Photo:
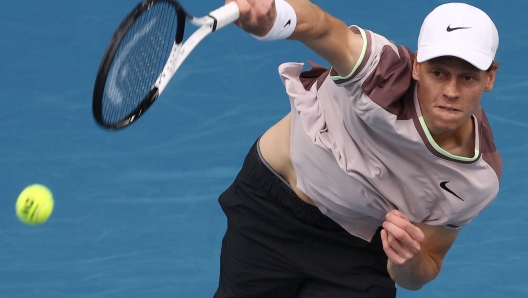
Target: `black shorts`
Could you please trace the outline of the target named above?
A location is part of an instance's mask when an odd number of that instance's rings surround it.
[[[242,168],[232,185],[219,198],[220,204],[227,217],[228,227],[222,243],[219,286],[214,298],[235,297],[243,298],[258,297],[266,298],[297,297],[327,297],[331,298],[348,297],[370,297],[383,298],[396,296],[396,288],[387,271],[387,258],[382,247],[379,230],[370,243],[347,233],[342,227],[320,212],[318,208],[303,201],[293,192],[289,185],[271,170],[260,157],[257,142],[253,146],[246,157]]]

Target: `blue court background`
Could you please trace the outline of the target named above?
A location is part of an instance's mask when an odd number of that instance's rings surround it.
[[[217,284],[220,243],[227,224],[216,199],[235,176],[249,147],[258,136],[288,112],[289,105],[277,73],[280,62],[313,60],[324,63],[301,45],[290,41],[259,43],[233,25],[205,39],[185,63],[164,94],[145,116],[129,128],[118,132],[105,131],[96,126],[91,114],[92,88],[101,57],[114,30],[129,10],[138,3],[134,0],[80,0],[2,1],[0,25],[0,298],[17,297],[211,297]],[[527,1],[474,0],[469,2],[487,11],[499,27],[501,42],[497,59],[502,63],[494,92],[484,96],[483,104],[494,128],[496,143],[504,159],[503,179],[497,200],[462,231],[446,259],[441,275],[419,292],[399,290],[398,297],[528,297],[527,164],[526,118],[528,85],[527,62]],[[357,24],[382,34],[414,50],[421,21],[430,10],[446,1],[381,1],[319,0],[314,2],[350,24]],[[31,228],[19,223],[14,212],[15,199],[24,187],[34,183],[46,184],[55,193],[56,207],[50,220],[42,226]],[[201,16],[221,5],[219,1],[181,0],[187,11]]]

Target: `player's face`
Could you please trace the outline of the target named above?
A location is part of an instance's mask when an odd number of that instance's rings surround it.
[[[452,57],[441,57],[421,63],[415,62],[413,66],[413,78],[418,81],[418,89],[417,93],[423,117],[430,131],[433,136],[448,136],[458,131],[468,121],[479,105],[483,92],[491,91],[493,87],[496,73],[496,69],[488,72],[480,70],[463,60]]]

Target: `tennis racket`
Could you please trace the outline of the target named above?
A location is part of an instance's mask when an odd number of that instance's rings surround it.
[[[135,121],[148,109],[161,94],[175,73],[197,44],[209,34],[233,22],[239,18],[239,10],[236,3],[232,2],[211,12],[207,16],[195,17],[187,13],[178,2],[171,0],[145,0],[134,8],[122,22],[114,34],[105,52],[99,68],[95,83],[92,103],[93,115],[97,123],[105,128],[115,130],[123,128]],[[199,27],[184,43],[185,27],[187,22]]]

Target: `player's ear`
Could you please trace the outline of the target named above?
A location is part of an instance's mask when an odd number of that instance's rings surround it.
[[[419,81],[419,69],[421,65],[421,64],[416,61],[416,57],[413,61],[412,72],[412,76],[414,80]]]
[[[484,90],[485,92],[489,92],[493,89],[496,75],[497,70],[495,69],[491,69],[493,70],[486,71],[486,74],[488,82],[487,83]]]

